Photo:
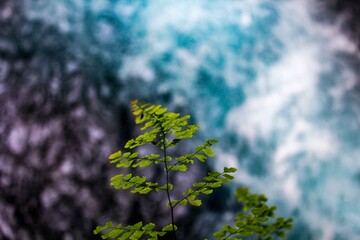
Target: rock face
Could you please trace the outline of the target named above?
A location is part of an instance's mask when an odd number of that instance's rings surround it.
[[[38,21],[28,21],[19,2],[13,1],[2,1],[1,38],[1,92],[0,101],[2,106],[0,119],[1,125],[1,162],[0,179],[1,183],[0,202],[1,213],[0,235],[6,239],[76,239],[91,238],[91,229],[105,216],[115,219],[124,220],[117,195],[107,187],[109,170],[105,156],[117,146],[119,129],[115,123],[125,118],[119,113],[128,114],[125,110],[116,105],[106,106],[98,96],[100,90],[94,81],[95,77],[88,77],[82,62],[74,56],[71,50],[67,48],[65,36],[55,28]]]

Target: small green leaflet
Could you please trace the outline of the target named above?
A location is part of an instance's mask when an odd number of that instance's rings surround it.
[[[203,148],[202,150],[207,156],[211,157],[215,155],[215,151],[210,148],[206,147],[208,148]]]
[[[174,165],[170,167],[169,166],[169,170],[177,171],[186,172],[188,168],[187,167],[186,165],[180,164],[178,165]]]
[[[121,155],[121,151],[118,151],[114,153],[109,156],[109,159],[112,160],[120,157]]]
[[[117,189],[126,189],[133,193],[145,195],[153,191],[166,191],[168,196],[168,204],[173,210],[176,206],[189,204],[198,207],[203,203],[200,198],[201,194],[205,195],[212,194],[214,189],[220,187],[234,179],[233,173],[238,169],[231,167],[225,167],[223,172],[211,171],[200,181],[194,183],[184,191],[182,196],[177,201],[172,194],[173,185],[169,181],[174,171],[183,172],[187,172],[190,165],[198,161],[203,163],[210,157],[214,156],[215,152],[211,147],[219,141],[213,139],[207,140],[204,144],[196,147],[194,152],[179,156],[174,156],[181,152],[177,150],[169,151],[170,148],[179,147],[178,143],[193,137],[200,125],[189,124],[190,115],[182,116],[178,113],[169,112],[162,106],[139,102],[135,100],[131,102],[132,110],[138,129],[135,133],[140,133],[134,138],[126,142],[124,149],[140,149],[147,144],[146,151],[135,150],[114,152],[109,157],[111,163],[115,164],[117,168],[126,168],[133,173],[117,174],[111,178],[111,185]],[[291,219],[280,218],[274,219],[275,206],[266,206],[266,197],[262,195],[250,194],[247,188],[237,188],[236,197],[243,207],[242,212],[237,215],[235,221],[235,226],[226,225],[219,231],[214,234],[215,239],[241,239],[240,237],[256,235],[264,239],[281,238],[285,238],[285,230],[291,229],[292,223]],[[133,225],[124,226],[120,225],[114,226],[110,221],[103,226],[99,226],[94,230],[94,234],[100,234],[103,239],[113,238],[119,240],[135,240],[146,239],[155,240],[176,229],[176,225],[170,224],[164,227],[156,228],[154,222],[143,225],[141,221]],[[132,174],[146,171],[134,171],[134,168],[146,168],[154,164],[161,164],[165,172],[162,176],[166,176],[163,181],[155,182],[149,182],[145,176],[136,176]],[[155,149],[155,154],[147,152]]]
[[[224,167],[224,172],[227,173],[233,173],[237,171],[237,169],[232,167],[228,168],[229,167]]]
[[[162,228],[162,231],[165,232],[173,231],[173,227],[174,228],[176,232],[177,228],[178,227],[174,225],[174,226],[171,224],[168,225]]]

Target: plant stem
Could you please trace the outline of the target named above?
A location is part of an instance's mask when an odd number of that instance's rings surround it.
[[[168,201],[170,207],[171,217],[172,226],[173,240],[176,240],[175,221],[174,220],[174,213],[173,211],[174,207],[172,204],[170,195],[169,184],[169,171],[167,163],[167,156],[166,145],[165,143],[166,137],[165,133],[163,129],[160,124],[160,126],[163,137],[162,141],[163,149],[164,162],[165,166],[166,174],[166,190]]]

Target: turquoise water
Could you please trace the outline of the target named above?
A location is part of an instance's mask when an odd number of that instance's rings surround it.
[[[356,239],[360,234],[360,160],[360,134],[360,115],[358,87],[359,65],[359,53],[354,44],[347,39],[336,26],[317,22],[313,17],[314,2],[301,0],[279,1],[253,0],[231,1],[112,1],[61,1],[46,3],[28,3],[26,13],[30,19],[40,19],[56,26],[70,39],[77,57],[93,61],[95,67],[109,69],[122,87],[120,94],[103,87],[101,94],[114,100],[126,102],[132,99],[152,100],[166,104],[171,108],[180,107],[191,113],[200,125],[204,136],[219,138],[218,157],[213,166],[220,169],[224,164],[238,167],[237,183],[251,186],[255,191],[266,193],[273,203],[279,204],[279,212],[284,215],[297,217],[297,223],[291,239]]]

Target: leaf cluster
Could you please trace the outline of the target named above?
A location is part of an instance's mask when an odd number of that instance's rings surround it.
[[[110,221],[103,226],[98,226],[94,231],[95,235],[106,230],[108,231],[102,235],[102,239],[115,238],[119,240],[124,240],[129,239],[134,240],[141,239],[142,237],[147,235],[149,240],[156,240],[160,237],[165,235],[167,232],[172,231],[172,225],[170,224],[164,227],[160,231],[155,229],[155,224],[149,223],[145,225],[141,222],[139,222],[133,225],[123,226],[120,224],[113,226],[113,223]]]
[[[172,203],[174,207],[178,205],[185,205],[188,203],[194,206],[201,206],[202,202],[198,197],[199,194],[203,194],[207,195],[213,193],[213,189],[221,187],[224,184],[234,179],[234,177],[229,174],[236,172],[236,168],[229,168],[225,167],[223,172],[212,171],[208,172],[208,175],[203,178],[203,181],[197,182],[192,184],[192,187],[190,187],[185,191],[183,193],[183,198],[177,200],[173,200]]]
[[[166,184],[161,186],[156,182],[151,182],[147,180],[146,176],[138,176],[131,173],[125,174],[119,173],[111,178],[111,185],[116,189],[130,190],[132,193],[147,194],[153,191],[157,192],[164,191],[168,194],[168,205],[171,209],[171,215],[173,209],[180,205],[187,205],[200,206],[202,203],[198,195],[207,195],[212,194],[213,190],[234,179],[231,174],[237,171],[235,168],[224,168],[223,172],[212,171],[199,182],[194,183],[187,189],[183,192],[183,196],[179,199],[171,199],[170,194],[174,187],[169,181],[168,175],[172,172],[185,172],[197,161],[203,163],[210,157],[215,156],[215,151],[211,148],[218,140],[207,140],[203,144],[198,146],[190,153],[179,156],[168,156],[167,150],[174,147],[180,142],[186,139],[192,138],[194,134],[198,131],[199,125],[188,124],[189,115],[181,116],[177,113],[169,112],[160,105],[152,105],[136,101],[132,101],[132,112],[135,117],[135,123],[139,125],[142,133],[127,142],[124,147],[125,151],[117,151],[109,156],[110,163],[115,164],[116,168],[143,168],[150,167],[154,165],[163,164],[166,176]],[[150,239],[157,239],[158,236],[162,236],[171,231],[175,231],[176,227],[174,223],[155,231],[155,226],[152,222],[144,226],[140,223],[124,227],[120,224],[115,227],[109,222],[103,226],[99,226],[94,232],[96,234],[103,232],[102,238],[115,238],[121,236],[117,239],[138,239],[144,235],[148,235]],[[135,150],[148,144],[156,146],[162,153],[161,155],[154,153],[142,156]]]
[[[281,217],[275,219],[275,214],[276,206],[269,206],[266,204],[267,200],[266,196],[262,194],[251,194],[248,187],[239,187],[235,194],[237,200],[243,204],[243,211],[237,215],[235,222],[235,226],[226,225],[218,232],[214,233],[214,237],[221,239],[243,239],[240,237],[246,237],[254,235],[258,236],[258,239],[271,240],[275,238],[286,238],[286,231],[291,230],[293,220],[290,218],[286,219]]]
[[[179,113],[167,112],[167,108],[164,108],[160,105],[151,105],[147,103],[140,103],[135,99],[132,103],[132,112],[135,116],[135,123],[141,126],[140,130],[146,131],[134,139],[129,140],[125,145],[125,148],[132,149],[149,143],[158,146],[162,149],[173,147],[182,140],[186,138],[192,138],[199,128],[199,125],[188,124],[188,119],[190,119],[190,115],[186,115],[181,117]],[[169,139],[165,136],[172,134],[173,138]]]
[[[146,103],[140,103],[136,100],[131,102],[132,112],[135,117],[135,123],[140,125],[141,134],[127,142],[124,147],[124,151],[117,151],[109,156],[110,163],[114,164],[117,168],[124,168],[129,169],[150,167],[161,164],[164,166],[166,184],[161,185],[157,182],[148,181],[146,176],[138,176],[132,173],[125,174],[119,173],[111,178],[111,185],[116,189],[130,190],[134,194],[148,194],[153,191],[158,192],[166,192],[167,204],[170,209],[172,222],[166,226],[156,229],[154,223],[144,224],[140,222],[133,225],[123,226],[119,224],[115,226],[111,221],[102,226],[98,226],[94,231],[95,234],[100,234],[103,239],[113,238],[120,239],[130,239],[134,240],[146,237],[153,240],[170,232],[174,235],[172,239],[176,239],[176,227],[173,214],[173,209],[180,205],[190,205],[198,207],[203,204],[199,196],[212,194],[214,189],[218,188],[234,179],[233,175],[238,169],[225,167],[222,172],[210,171],[201,181],[193,183],[190,187],[185,190],[179,199],[173,199],[170,194],[175,186],[169,181],[169,175],[175,172],[185,172],[196,162],[205,163],[209,157],[213,157],[215,153],[211,146],[218,142],[214,139],[205,141],[202,145],[196,146],[192,152],[179,156],[168,156],[168,149],[172,148],[185,139],[191,139],[200,127],[189,123],[190,115],[181,116],[177,113],[170,112],[160,105],[153,105]],[[226,225],[219,231],[213,234],[216,239],[238,239],[249,236],[256,235],[261,239],[273,240],[273,236],[282,238],[286,236],[285,231],[291,229],[293,219],[275,218],[276,207],[266,205],[267,197],[263,195],[251,194],[248,188],[238,188],[235,194],[236,198],[243,206],[243,211],[237,215],[234,226]],[[155,153],[141,156],[137,148],[147,145],[154,145],[162,154]]]

